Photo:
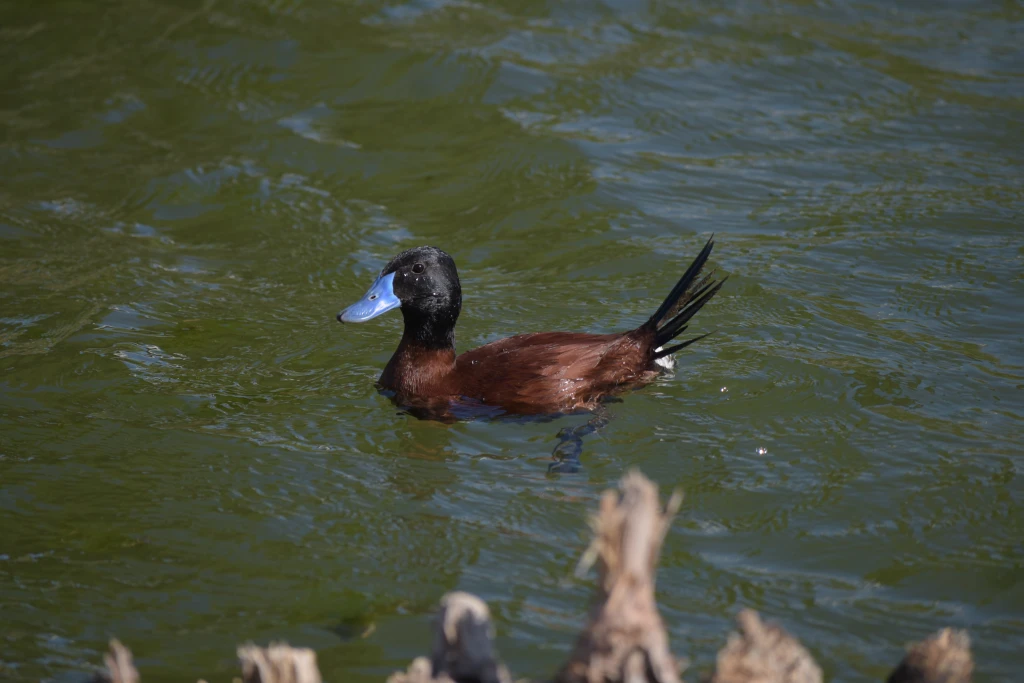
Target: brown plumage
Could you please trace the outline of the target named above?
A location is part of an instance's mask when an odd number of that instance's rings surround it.
[[[364,298],[338,315],[341,322],[361,322],[400,305],[406,323],[402,340],[380,378],[380,388],[393,393],[394,401],[422,417],[449,419],[478,414],[543,415],[594,409],[603,398],[651,382],[660,370],[656,361],[706,336],[696,337],[666,348],[666,344],[684,331],[688,322],[725,282],[699,276],[714,244],[710,240],[654,315],[640,327],[623,333],[609,334],[550,332],[518,335],[493,342],[456,356],[454,346],[454,329],[461,306],[461,288],[452,258],[438,248],[422,247],[401,253],[388,264]]]

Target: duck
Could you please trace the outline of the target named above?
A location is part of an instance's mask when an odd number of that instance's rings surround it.
[[[671,356],[712,333],[677,341],[695,315],[717,294],[727,279],[714,280],[714,272],[701,276],[715,244],[713,235],[649,319],[634,329],[616,333],[546,332],[520,334],[494,341],[456,355],[455,330],[462,308],[461,284],[454,259],[440,248],[425,245],[401,252],[386,264],[363,297],[337,314],[339,323],[362,323],[399,308],[405,322],[401,341],[378,379],[377,388],[418,417],[448,421],[477,415],[544,416],[590,412],[617,395],[650,383],[671,364]]]

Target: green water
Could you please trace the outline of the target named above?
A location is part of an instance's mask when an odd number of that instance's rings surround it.
[[[1018,2],[502,2],[431,0],[364,4],[324,0],[2,3],[0,15],[0,679],[75,681],[97,664],[112,633],[133,647],[146,682],[231,679],[236,642],[281,639],[316,648],[327,681],[378,681],[428,648],[431,610],[446,590],[471,590],[488,601],[497,618],[500,651],[518,675],[545,676],[563,660],[583,619],[593,580],[571,577],[598,494],[631,466],[688,496],[666,545],[658,587],[674,650],[706,671],[739,608],[750,605],[780,620],[809,646],[833,681],[875,681],[901,656],[902,644],[948,624],[970,629],[982,682],[1019,680],[1024,642],[1024,7]],[[396,251],[428,242],[453,253],[464,279],[460,350],[513,333],[559,329],[611,332],[639,324],[652,312],[712,230],[718,235],[713,264],[731,279],[691,329],[718,333],[683,353],[676,373],[612,406],[613,422],[586,441],[580,475],[545,473],[558,429],[585,421],[435,424],[401,415],[372,385],[400,336],[400,315],[344,328],[333,320]]]

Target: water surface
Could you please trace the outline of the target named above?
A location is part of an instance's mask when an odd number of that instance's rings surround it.
[[[592,583],[571,577],[598,494],[633,466],[688,497],[665,547],[658,592],[675,650],[706,670],[740,607],[757,607],[800,636],[835,681],[876,681],[900,657],[903,643],[949,624],[971,630],[981,681],[1009,681],[1024,667],[1024,490],[1021,483],[1024,406],[1024,161],[1024,11],[1018,2],[495,2],[444,0],[374,3],[304,0],[2,4],[0,16],[0,464],[0,678],[73,682],[97,664],[110,634],[127,641],[147,681],[228,680],[238,641],[280,639],[316,648],[327,681],[378,681],[427,649],[430,612],[446,590],[477,592],[495,611],[501,652],[519,676],[545,676],[564,659],[582,622]],[[683,353],[676,373],[612,406],[615,420],[587,443],[580,475],[546,475],[557,430],[584,422],[439,424],[403,416],[372,386],[401,333],[399,315],[344,328],[333,320],[397,250],[433,243],[456,257],[466,300],[457,335],[461,350],[513,333],[560,329],[615,332],[643,322],[712,232],[718,236],[713,264],[731,280],[691,328],[718,333]]]

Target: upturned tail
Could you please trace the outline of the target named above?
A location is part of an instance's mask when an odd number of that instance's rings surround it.
[[[687,323],[719,290],[728,278],[717,281],[713,279],[714,270],[701,278],[701,273],[714,247],[713,235],[651,318],[638,329],[642,331],[653,331],[652,359],[659,359],[674,353],[707,336],[710,332],[670,346],[665,345],[680,335],[687,329]]]

